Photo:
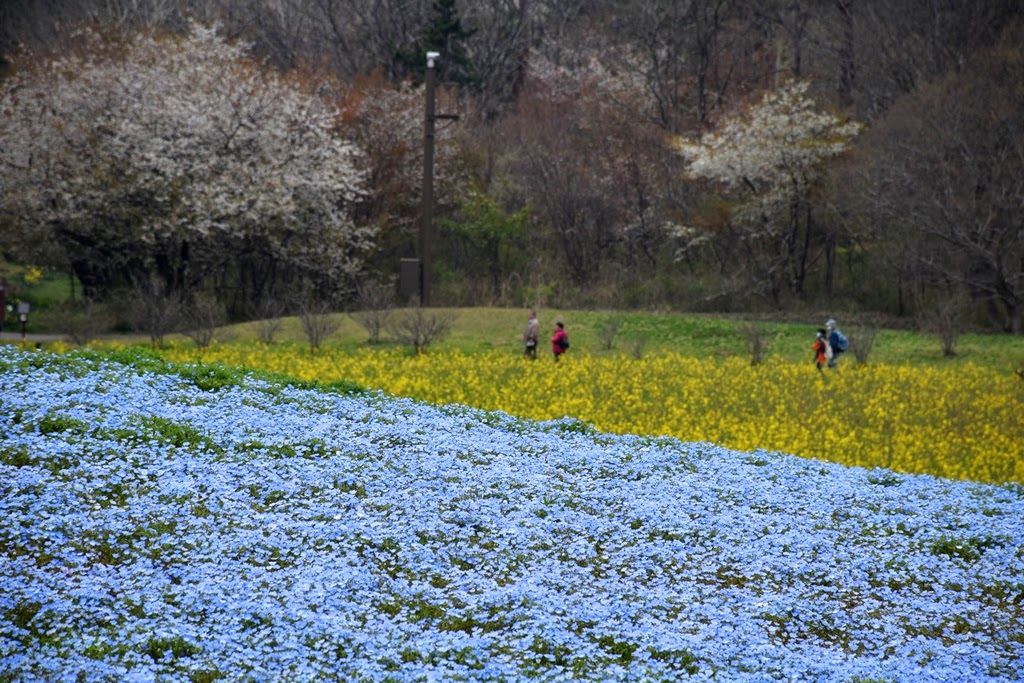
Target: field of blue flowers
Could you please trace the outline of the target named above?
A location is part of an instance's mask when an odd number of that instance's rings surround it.
[[[747,453],[669,439],[603,435],[572,419],[536,423],[457,406],[434,407],[370,392],[310,388],[254,376],[219,382],[216,371],[124,364],[100,357],[30,353],[5,348],[0,360],[0,681],[738,681],[1018,681],[1024,678],[1024,487],[983,485],[849,468],[768,452]]]

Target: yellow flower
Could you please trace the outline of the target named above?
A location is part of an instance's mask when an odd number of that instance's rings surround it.
[[[23,280],[27,284],[33,285],[39,283],[43,274],[43,270],[36,266],[29,266],[26,270],[23,276]]]

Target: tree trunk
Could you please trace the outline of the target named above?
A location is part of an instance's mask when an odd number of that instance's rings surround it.
[[[836,0],[836,6],[841,18],[841,32],[838,57],[839,65],[838,87],[837,92],[839,104],[844,108],[851,108],[854,103],[854,89],[856,73],[854,43],[853,0]]]

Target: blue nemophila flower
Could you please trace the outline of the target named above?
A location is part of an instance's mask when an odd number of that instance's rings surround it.
[[[1024,677],[1021,600],[1024,595],[1024,500],[1019,489],[849,469],[774,453],[747,454],[660,438],[600,435],[571,419],[536,424],[458,406],[434,407],[378,395],[340,396],[253,381],[208,392],[175,375],[144,374],[113,363],[37,355],[38,371],[2,371],[4,431],[0,440],[0,674],[14,680],[137,680],[198,679],[328,681],[705,680],[788,680],[1013,681]],[[24,355],[0,350],[0,367],[10,367]]]

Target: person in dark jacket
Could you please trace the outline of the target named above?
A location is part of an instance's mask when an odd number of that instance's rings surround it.
[[[525,354],[527,358],[535,359],[540,332],[540,326],[534,310],[530,310],[528,318],[528,323],[525,331],[523,335],[523,340],[525,343]]]
[[[839,355],[847,350],[847,341],[845,336],[838,328],[835,319],[829,319],[826,323],[825,328],[828,342],[831,352],[827,364],[829,368],[836,369]]]
[[[552,347],[552,351],[554,355],[554,361],[559,361],[561,355],[565,353],[569,346],[568,336],[564,328],[564,324],[560,321],[556,323],[556,329],[554,334],[551,339]]]

